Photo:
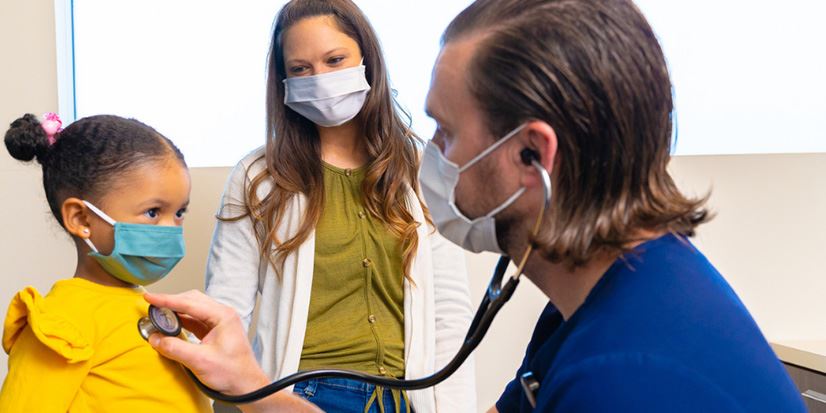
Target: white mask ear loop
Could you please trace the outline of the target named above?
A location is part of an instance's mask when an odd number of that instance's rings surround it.
[[[110,217],[101,210],[89,202],[84,200],[83,202],[88,208],[102,219],[108,223],[113,226],[117,222]],[[83,240],[90,248],[90,249],[96,253],[99,253],[98,249],[94,245],[89,238],[83,238]]]
[[[460,174],[472,166],[480,160],[497,149],[511,138],[521,131],[527,124],[523,122],[523,124],[514,129],[502,138],[484,150],[459,169]],[[485,215],[485,218],[493,217],[503,210],[510,206],[514,201],[524,193],[526,189],[523,187],[518,190],[496,208]]]
[[[526,188],[523,187],[518,190],[506,200],[499,206],[487,214],[486,217],[493,217],[503,210],[510,206],[511,204],[525,192]]]
[[[101,210],[94,206],[94,205],[87,201],[82,201],[88,208],[102,219],[108,223],[113,226],[115,225],[116,221],[110,217]]]
[[[487,148],[473,158],[463,166],[459,168],[459,173],[461,173],[468,169],[480,160],[498,148],[522,130],[522,129],[528,124],[524,123],[519,126],[500,139],[492,145]]]
[[[83,238],[83,240],[90,248],[93,252],[98,253],[99,253],[98,249],[96,248],[89,238]]]

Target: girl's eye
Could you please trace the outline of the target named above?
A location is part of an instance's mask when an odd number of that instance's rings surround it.
[[[153,219],[157,218],[159,215],[159,209],[157,208],[153,208],[146,211],[145,214],[148,218]]]
[[[184,208],[182,209],[181,209],[176,212],[176,218],[180,219],[184,219],[183,218],[188,209]]]

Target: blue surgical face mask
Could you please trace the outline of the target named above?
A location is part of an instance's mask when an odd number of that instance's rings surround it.
[[[178,226],[165,226],[117,222],[102,211],[87,201],[83,201],[86,206],[102,219],[114,227],[114,246],[112,252],[108,255],[102,255],[88,238],[83,239],[93,251],[89,253],[101,266],[104,270],[114,277],[131,284],[145,286],[156,282],[164,278],[185,255],[185,248],[182,227]]]

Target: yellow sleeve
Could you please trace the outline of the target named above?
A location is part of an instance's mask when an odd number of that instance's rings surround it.
[[[31,329],[25,329],[20,335],[9,356],[9,371],[0,393],[0,412],[67,412],[72,405],[80,387],[91,367],[91,361],[70,363],[62,356],[41,342],[33,333]]]
[[[68,320],[59,315],[45,311],[44,301],[37,291],[30,287],[18,293],[11,302],[4,325],[3,342],[3,349],[9,353],[9,372],[0,391],[0,412],[67,412],[78,394],[78,389],[91,368],[92,346],[81,331]]]

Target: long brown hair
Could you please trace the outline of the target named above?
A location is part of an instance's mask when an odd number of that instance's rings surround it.
[[[417,223],[410,211],[407,195],[411,187],[425,212],[425,217],[429,217],[418,191],[418,171],[420,140],[410,129],[410,116],[402,110],[392,94],[379,41],[368,20],[351,0],[292,0],[283,7],[277,16],[268,58],[266,168],[251,180],[245,195],[246,212],[253,220],[262,258],[266,257],[279,274],[285,258],[302,244],[316,226],[322,213],[324,191],[319,136],[315,124],[284,105],[284,81],[286,74],[282,43],[284,33],[302,19],[318,16],[329,16],[335,21],[339,29],[357,42],[361,50],[366,68],[366,78],[372,88],[356,121],[362,122],[369,162],[362,188],[364,203],[369,214],[383,221],[387,227],[402,243],[404,276],[408,278],[418,244]],[[308,205],[297,233],[291,239],[279,240],[276,235],[290,200],[299,193],[307,195]],[[260,199],[256,191],[266,182],[272,183],[272,190]]]
[[[708,197],[693,199],[682,195],[667,170],[671,145],[672,89],[665,57],[651,27],[631,0],[478,0],[456,17],[444,33],[443,44],[468,36],[481,36],[469,67],[468,86],[488,120],[488,127],[494,136],[501,136],[521,123],[536,119],[545,121],[555,129],[558,142],[554,196],[546,218],[547,223],[535,241],[543,255],[554,262],[565,262],[576,266],[586,263],[598,252],[622,253],[639,236],[640,230],[666,231],[691,237],[697,226],[710,218],[704,205]]]

